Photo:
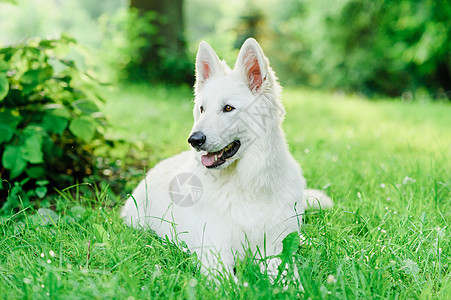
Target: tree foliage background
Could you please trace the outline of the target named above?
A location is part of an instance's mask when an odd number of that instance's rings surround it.
[[[360,91],[366,94],[380,93],[392,96],[398,96],[406,91],[414,91],[420,88],[425,88],[437,95],[451,90],[451,2],[446,0],[406,1],[381,0],[377,1],[355,0],[330,1],[324,0],[314,1],[292,0],[287,2],[275,30],[277,42],[273,45],[281,45],[280,52],[285,54],[280,63],[288,68],[284,74],[303,74],[292,77],[293,81],[302,83],[306,82],[314,86]]]
[[[0,32],[4,43],[15,42],[26,37],[56,35],[66,30],[81,43],[100,53],[90,64],[109,68],[108,72],[101,72],[117,79],[129,78],[178,83],[192,81],[194,57],[199,40],[206,40],[213,45],[221,57],[233,64],[239,45],[250,35],[259,40],[284,85],[302,84],[314,87],[364,93],[369,96],[376,95],[403,96],[409,98],[421,95],[427,95],[437,98],[449,98],[451,87],[451,4],[448,0],[402,1],[382,0],[373,1],[363,0],[290,0],[244,1],[232,0],[226,2],[201,0],[169,1],[167,6],[174,6],[167,15],[161,13],[162,8],[155,4],[160,12],[145,15],[141,11],[128,9],[132,6],[139,8],[140,1],[115,0],[106,2],[40,0],[18,0],[16,5],[3,4],[0,13]],[[171,47],[160,47],[166,43],[164,35],[169,35],[167,28],[182,28],[175,44],[183,47],[171,52]],[[174,16],[178,8],[183,9],[184,20]],[[147,64],[154,56],[160,61]],[[143,72],[145,65],[151,66]]]

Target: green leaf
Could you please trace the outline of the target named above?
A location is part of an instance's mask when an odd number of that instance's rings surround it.
[[[12,137],[15,131],[8,126],[4,124],[0,123],[0,144],[4,142],[8,142]]]
[[[39,180],[38,182],[37,180],[35,184],[38,186],[44,186],[49,184],[49,181],[47,180]]]
[[[47,192],[47,187],[43,186],[39,186],[41,187],[37,187],[35,190],[36,195],[41,199],[42,199],[46,196]]]
[[[85,215],[86,209],[81,206],[73,206],[69,211],[69,215],[75,218],[76,219],[80,219]]]
[[[80,110],[84,113],[86,114],[90,114],[94,113],[99,112],[99,109],[95,103],[91,101],[87,100],[78,100],[73,103],[73,105],[74,107]]]
[[[26,162],[22,156],[22,154],[21,147],[13,146],[6,146],[2,158],[2,162],[3,166],[11,172],[11,179],[15,178],[21,174],[25,168],[27,163]]]
[[[53,68],[48,65],[40,69],[35,69],[29,70],[25,72],[21,79],[24,88],[22,92],[27,93],[31,91],[39,85],[43,83],[47,80],[51,78],[53,74]]]
[[[31,178],[36,179],[44,177],[45,173],[45,170],[43,166],[28,166],[25,171],[27,175]]]
[[[7,95],[9,91],[9,82],[7,77],[5,73],[0,73],[0,101],[2,101]]]
[[[9,126],[10,128],[15,129],[20,122],[22,118],[17,110],[6,109],[5,111],[1,111],[0,114],[0,124],[4,124]]]
[[[52,113],[46,113],[44,116],[43,120],[43,124],[42,124],[46,131],[51,132],[58,134],[62,134],[66,128],[68,124],[68,119],[65,117],[56,115],[51,112]]]
[[[55,212],[49,209],[45,208],[40,208],[35,215],[31,216],[33,217],[32,219],[33,223],[37,224],[46,225],[51,225],[58,222],[59,218],[59,215]]]
[[[299,248],[300,242],[299,232],[292,232],[286,236],[282,242],[283,246],[282,255],[285,258],[291,257]]]
[[[109,239],[108,233],[107,232],[102,226],[97,224],[93,224],[93,226],[96,230],[98,234],[99,238],[100,236],[100,241],[103,243],[108,243]]]
[[[36,164],[43,163],[42,142],[42,137],[39,133],[35,133],[27,138],[25,141],[25,144],[23,150],[23,158],[31,163]]]
[[[70,131],[77,137],[83,139],[83,140],[88,142],[92,140],[94,138],[96,130],[96,126],[95,122],[92,118],[86,117],[80,117],[82,118],[72,120],[69,127]]]
[[[2,59],[0,59],[0,72],[5,72],[9,70],[9,68],[10,68],[8,63]]]
[[[65,32],[61,33],[61,42],[72,43],[76,43],[76,41],[72,36]]]

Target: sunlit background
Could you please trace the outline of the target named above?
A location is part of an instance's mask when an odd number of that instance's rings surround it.
[[[398,97],[402,96],[406,100],[424,97],[436,99],[449,99],[451,87],[451,4],[448,0],[398,1],[338,0],[238,1],[179,0],[157,1],[132,1],[118,0],[100,1],[78,0],[18,0],[9,2],[16,4],[0,4],[0,42],[6,45],[19,42],[31,37],[56,38],[66,32],[90,53],[85,59],[86,68],[99,69],[105,80],[131,79],[178,83],[184,82],[189,83],[193,81],[193,60],[199,41],[206,40],[216,49],[220,57],[233,64],[238,49],[247,37],[255,37],[263,47],[283,85],[302,85],[348,92],[358,92],[370,97],[383,95]],[[147,12],[152,9],[160,13]]]

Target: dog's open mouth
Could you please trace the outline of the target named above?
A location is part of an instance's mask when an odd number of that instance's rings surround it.
[[[201,161],[204,166],[208,168],[214,168],[225,163],[225,161],[235,155],[240,147],[241,143],[237,140],[229,144],[224,148],[219,151],[215,152],[209,152],[205,155],[201,155]]]

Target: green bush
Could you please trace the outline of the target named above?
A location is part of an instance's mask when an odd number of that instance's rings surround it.
[[[91,74],[80,71],[72,60],[66,59],[68,53],[73,53],[77,46],[76,41],[64,34],[59,40],[31,40],[25,43],[0,49],[0,180],[0,205],[3,201],[2,213],[8,212],[33,200],[45,198],[49,186],[60,187],[77,182],[94,171],[93,144],[106,141],[103,136],[105,128],[105,119],[98,107],[103,101],[98,92],[98,84]],[[19,201],[26,202],[19,205]]]

